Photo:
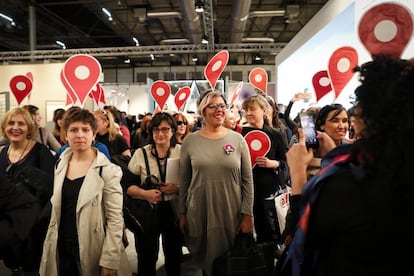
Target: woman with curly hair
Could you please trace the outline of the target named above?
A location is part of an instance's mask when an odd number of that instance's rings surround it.
[[[401,275],[413,269],[411,264],[412,254],[406,254],[406,248],[414,248],[414,238],[408,223],[414,219],[414,210],[412,202],[414,195],[414,186],[412,182],[414,147],[406,142],[414,140],[414,128],[406,123],[414,119],[414,110],[412,106],[414,99],[414,62],[389,56],[379,55],[355,70],[359,72],[361,85],[355,91],[359,115],[363,123],[362,137],[353,143],[338,145],[324,133],[319,133],[320,150],[327,152],[323,160],[320,172],[306,183],[306,168],[313,155],[313,150],[306,148],[303,131],[299,129],[300,138],[298,143],[293,145],[287,154],[292,186],[291,211],[287,217],[286,238],[289,248],[285,257],[278,260],[279,275],[381,275]]]

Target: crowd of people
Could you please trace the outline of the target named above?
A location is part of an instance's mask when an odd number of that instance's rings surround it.
[[[258,243],[283,241],[285,252],[275,258],[276,267],[268,275],[397,275],[410,269],[409,255],[403,248],[414,243],[408,224],[414,213],[410,203],[414,190],[409,180],[413,169],[413,147],[402,141],[410,141],[414,132],[408,123],[413,117],[414,65],[412,61],[377,55],[373,60],[355,69],[362,84],[355,89],[356,103],[350,110],[337,102],[320,107],[311,106],[304,111],[312,112],[320,148],[307,148],[300,122],[290,119],[290,109],[299,98],[295,94],[283,115],[274,99],[259,92],[244,99],[241,105],[243,113],[233,110],[222,93],[213,90],[202,93],[197,103],[197,122],[182,112],[171,113],[163,111],[141,115],[139,122],[111,105],[92,111],[79,107],[55,110],[52,132],[41,126],[39,110],[36,106],[17,107],[7,112],[1,121],[0,184],[0,257],[14,275],[133,275],[125,251],[125,228],[123,216],[123,203],[125,196],[146,201],[155,209],[159,225],[151,232],[134,232],[138,276],[155,276],[161,236],[167,276],[180,276],[184,246],[189,252],[191,265],[207,276],[213,276],[213,261],[231,248],[238,233],[253,234]],[[265,201],[286,185],[291,186],[290,205],[285,230],[275,238],[273,223],[267,215]],[[251,161],[250,145],[245,137],[254,132],[264,133],[270,140],[269,151]],[[42,187],[34,187],[32,177],[27,176],[26,167],[42,171],[48,180]],[[175,183],[166,179],[169,158],[179,159],[178,179]],[[121,156],[126,159],[131,178],[124,180],[122,169],[112,161]],[[148,189],[142,185],[149,176],[155,178],[158,185]],[[281,169],[288,169],[289,181],[285,183],[279,176]]]

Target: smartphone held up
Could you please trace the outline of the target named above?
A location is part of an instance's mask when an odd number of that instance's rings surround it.
[[[312,148],[316,149],[319,148],[319,142],[317,138],[317,134],[316,130],[315,123],[313,116],[313,114],[306,112],[301,112],[299,116],[300,116],[301,129],[302,128],[303,129],[306,139],[306,145],[308,148]]]

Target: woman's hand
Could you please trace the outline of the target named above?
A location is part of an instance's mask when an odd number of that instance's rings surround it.
[[[163,184],[160,189],[161,192],[165,194],[178,194],[179,188],[177,187],[179,186],[174,183],[163,183]]]
[[[270,168],[274,169],[278,168],[279,164],[279,161],[275,160],[272,160],[268,158],[263,156],[264,157],[257,157],[255,161],[258,166],[265,168]]]
[[[116,276],[118,275],[117,270],[113,269],[109,269],[109,268],[102,267],[101,270],[101,272],[100,276]]]
[[[330,136],[328,135],[324,132],[319,132],[318,131],[317,136],[319,143],[319,147],[317,151],[319,155],[319,156],[323,157],[331,150],[337,146]]]
[[[302,99],[301,96],[302,93],[300,92],[296,93],[295,93],[291,99],[290,102],[294,102],[298,101]]]
[[[253,231],[253,216],[248,215],[244,214],[243,213],[243,217],[239,227],[239,232],[242,233],[252,233]]]
[[[161,197],[162,193],[160,190],[155,189],[151,189],[149,190],[145,190],[145,199],[151,204],[157,204]]]

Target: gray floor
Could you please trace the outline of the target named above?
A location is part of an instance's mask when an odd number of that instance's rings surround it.
[[[136,274],[137,264],[137,257],[134,245],[134,237],[131,232],[127,231],[128,241],[129,241],[129,245],[126,250],[130,264],[131,270]],[[199,271],[195,271],[185,260],[182,265],[182,276],[200,276],[203,274]],[[157,266],[157,276],[167,276],[164,268],[164,257],[161,248],[159,255]],[[0,261],[0,276],[10,276],[12,275],[8,269],[4,265],[2,261]],[[189,252],[184,247],[184,253],[186,254]]]

